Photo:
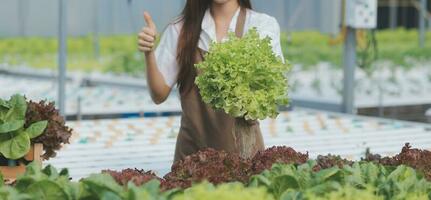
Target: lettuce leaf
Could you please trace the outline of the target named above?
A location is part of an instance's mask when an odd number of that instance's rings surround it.
[[[263,200],[274,200],[273,196],[267,192],[264,188],[253,188],[255,187],[248,188],[244,187],[241,183],[228,183],[217,186],[204,182],[204,183],[199,184],[185,190],[183,194],[179,194],[173,197],[173,200],[198,200],[202,199],[211,200],[258,200],[256,199]]]

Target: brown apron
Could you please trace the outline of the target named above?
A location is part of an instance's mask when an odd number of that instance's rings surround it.
[[[182,110],[181,124],[179,134],[177,139],[174,160],[175,162],[184,158],[188,155],[195,153],[199,150],[205,148],[212,148],[218,150],[223,150],[227,152],[239,153],[242,145],[238,143],[234,131],[237,124],[242,121],[231,116],[220,110],[215,110],[203,102],[199,92],[197,86],[193,84],[193,88],[189,92],[180,95]],[[263,139],[260,130],[258,121],[250,126],[249,127],[250,134],[254,134],[252,153],[253,155],[259,150],[264,149]],[[241,9],[237,22],[235,32],[237,37],[242,37],[244,31],[244,27],[247,9]],[[202,51],[198,50],[196,58],[196,64],[204,60]]]

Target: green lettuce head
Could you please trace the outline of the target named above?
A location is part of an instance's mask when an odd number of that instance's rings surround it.
[[[268,37],[261,39],[256,29],[252,28],[243,38],[237,38],[232,32],[229,36],[229,40],[223,43],[213,43],[210,48],[209,52],[206,56],[204,62],[196,65],[199,72],[200,72],[195,82],[199,89],[201,95],[204,102],[211,105],[216,109],[222,109],[228,114],[234,117],[243,117],[247,120],[251,120],[264,119],[268,117],[275,118],[278,114],[278,106],[287,105],[289,101],[287,96],[288,88],[287,78],[285,74],[289,69],[289,64],[283,64],[282,60],[273,53],[271,43],[271,39]]]

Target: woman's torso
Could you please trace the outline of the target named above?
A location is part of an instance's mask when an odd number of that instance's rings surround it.
[[[208,105],[203,102],[196,85],[194,85],[190,91],[186,93],[182,93],[180,96],[182,111],[181,126],[177,141],[175,155],[175,161],[179,160],[203,148],[210,148],[238,153],[238,146],[235,142],[236,139],[233,133],[236,119],[230,116],[223,111],[213,109]],[[241,37],[243,33],[252,27],[257,27],[258,31],[260,23],[264,23],[273,20],[268,16],[249,10],[243,13],[238,11],[234,16],[229,27],[229,32],[235,32],[238,37]],[[196,63],[200,62],[204,59],[203,55],[209,48],[210,42],[216,41],[215,28],[214,22],[207,11],[202,23],[202,31],[198,46],[199,50],[196,54]],[[263,149],[263,140],[260,131],[259,124],[255,123],[250,127],[252,132],[256,134],[256,150]],[[177,69],[166,69],[161,68],[161,72],[168,84],[173,84],[174,80],[168,80],[173,77],[171,73],[178,73],[178,66]],[[260,29],[261,36],[270,36],[269,31],[273,35],[277,35],[277,32],[270,29],[277,29],[278,25],[275,21],[275,28]],[[274,53],[281,55],[281,50],[277,36],[273,36]],[[168,37],[175,36],[175,32],[181,23],[170,25],[171,30],[167,30]],[[162,49],[166,39],[162,37]],[[160,55],[163,49],[155,53]],[[171,65],[175,61],[170,61]],[[176,38],[167,38],[173,40]],[[159,68],[163,66],[158,64]],[[280,48],[280,51],[276,50]]]

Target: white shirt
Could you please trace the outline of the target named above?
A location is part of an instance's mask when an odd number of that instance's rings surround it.
[[[175,23],[169,24],[162,36],[159,44],[155,52],[157,66],[165,81],[166,85],[172,88],[176,84],[179,71],[179,66],[176,57],[178,40],[182,25],[181,21],[180,23]],[[269,36],[272,40],[271,41],[274,53],[284,61],[284,59],[280,43],[280,27],[276,19],[268,15],[251,10],[248,10],[244,29],[244,34],[251,28],[256,27],[259,33],[262,38]],[[199,41],[198,47],[205,51],[209,50],[210,45],[213,41],[217,41],[216,36],[216,29],[214,20],[208,10],[207,10],[202,22],[202,30]],[[232,19],[229,27],[228,32],[235,32],[236,24],[240,9],[238,9]]]

